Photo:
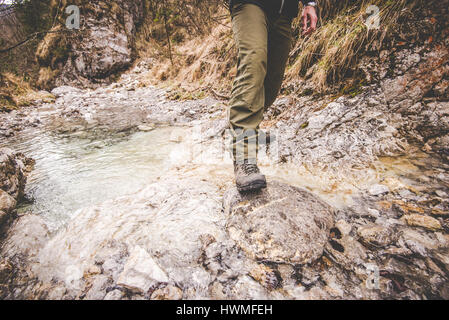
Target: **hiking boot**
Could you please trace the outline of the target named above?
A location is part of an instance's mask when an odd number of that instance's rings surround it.
[[[237,188],[239,192],[244,192],[255,191],[266,187],[266,179],[264,175],[260,173],[259,167],[255,163],[251,163],[247,160],[240,163],[234,162],[234,168],[236,183]]]

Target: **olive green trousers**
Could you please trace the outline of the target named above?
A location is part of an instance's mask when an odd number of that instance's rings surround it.
[[[252,4],[238,4],[233,7],[232,14],[232,25],[235,41],[238,51],[238,58],[237,73],[233,83],[229,112],[230,127],[234,138],[232,148],[234,159],[255,158],[257,154],[258,134],[259,125],[263,119],[264,110],[274,102],[280,90],[291,46],[291,18],[277,15],[273,17],[268,16],[259,6]]]

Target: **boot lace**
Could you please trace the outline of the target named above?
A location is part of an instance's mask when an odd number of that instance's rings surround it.
[[[259,169],[256,164],[252,164],[245,162],[242,166],[244,172],[247,174],[259,173]]]

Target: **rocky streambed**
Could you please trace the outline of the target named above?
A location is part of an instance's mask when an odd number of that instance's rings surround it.
[[[389,102],[379,98],[382,87],[367,88],[366,94],[329,100],[307,96],[281,99],[268,111],[264,127],[277,136],[276,140],[261,152],[261,168],[268,176],[268,189],[255,194],[240,196],[233,187],[232,163],[226,149],[228,138],[223,104],[211,98],[184,102],[167,100],[165,90],[139,85],[145,65],[138,65],[132,72],[125,74],[119,82],[93,90],[59,87],[52,91],[56,102],[23,109],[9,114],[1,114],[0,146],[11,148],[35,159],[34,170],[28,174],[22,156],[0,158],[2,165],[8,161],[23,171],[7,171],[16,180],[27,173],[29,182],[23,193],[25,198],[15,210],[14,193],[4,187],[1,204],[9,210],[0,210],[16,219],[3,234],[0,268],[1,299],[311,299],[449,299],[448,164],[401,133],[405,124],[414,125],[410,118],[387,113]],[[444,103],[435,102],[440,106],[430,110],[444,114]],[[437,138],[432,143],[443,150]]]

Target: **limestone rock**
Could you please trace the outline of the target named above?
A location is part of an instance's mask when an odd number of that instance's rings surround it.
[[[0,189],[0,211],[9,212],[16,207],[16,200],[7,193],[4,191]]]
[[[40,216],[29,214],[21,217],[12,225],[8,232],[9,236],[5,242],[2,251],[3,256],[13,257],[18,254],[23,257],[32,257],[36,256],[40,249],[48,239],[49,235],[48,229],[44,221]]]
[[[255,280],[265,287],[270,290],[278,288],[281,284],[281,282],[279,278],[276,274],[274,270],[267,266],[262,264],[258,264],[257,266],[250,271],[250,276]]]
[[[267,189],[254,194],[240,195],[236,189],[229,190],[224,197],[224,205],[225,213],[228,217],[227,227],[230,237],[251,257],[258,260],[304,264],[313,261],[321,256],[329,235],[330,230],[334,222],[334,215],[333,210],[330,206],[307,191],[278,182],[270,182]]]
[[[144,1],[125,1],[121,0],[93,2],[82,0],[83,13],[82,17],[83,31],[75,32],[62,36],[60,32],[48,33],[37,49],[36,56],[40,66],[38,85],[42,87],[50,87],[54,85],[74,84],[79,85],[87,85],[104,81],[117,72],[129,67],[135,57],[135,44],[136,26],[142,21],[144,14]],[[58,31],[66,27],[61,25],[55,25],[51,31]]]
[[[257,300],[265,300],[269,297],[267,293],[263,286],[250,277],[248,276],[242,276],[238,278],[236,283],[230,286],[231,298],[236,299],[240,299],[247,300],[251,298]]]
[[[107,287],[111,285],[111,278],[110,280],[108,276],[103,275],[99,275],[99,276],[94,277],[93,281],[90,284],[90,288],[86,295],[84,299],[87,300],[103,300],[105,296],[105,294]]]
[[[436,254],[436,259],[439,261],[441,265],[443,265],[446,270],[447,273],[449,273],[449,256],[448,254],[449,252],[446,251],[444,254],[440,253]]]
[[[27,174],[30,170],[33,160],[26,157],[21,153],[17,153],[12,150],[8,148],[0,148],[0,188],[7,193],[12,197],[17,200],[23,195],[24,190],[27,178]]]
[[[431,230],[438,230],[442,229],[442,227],[440,223],[437,219],[431,217],[418,214],[412,214],[408,215],[405,215],[404,218],[408,225],[418,227],[422,227]]]
[[[136,246],[132,252],[131,255],[125,265],[124,269],[119,278],[117,284],[130,290],[140,293],[145,294],[152,286],[169,281],[167,274],[163,271],[149,254],[143,248]]]
[[[367,256],[366,249],[353,237],[349,235],[343,235],[340,239],[336,238],[332,239],[326,245],[326,251],[332,259],[335,262],[347,268],[354,268],[354,265],[363,264],[365,261]]]
[[[6,212],[2,211],[0,211],[0,226],[4,225],[2,224],[4,223],[8,220],[8,216]]]
[[[67,94],[74,93],[81,93],[81,89],[80,91],[78,88],[70,86],[61,86],[54,88],[51,92],[55,97],[59,97],[63,96]]]
[[[46,299],[51,300],[62,300],[67,291],[65,288],[61,287],[57,287],[50,291]]]
[[[33,265],[34,271],[43,282],[50,282],[55,279],[64,285],[70,279],[72,269],[80,277],[73,283],[80,282],[79,288],[68,288],[70,294],[76,297],[86,293],[83,288],[84,274],[92,284],[95,278],[105,275],[111,278],[114,283],[107,287],[92,287],[90,294],[105,297],[111,288],[119,287],[132,288],[131,291],[147,293],[149,286],[163,282],[182,283],[184,288],[202,288],[206,290],[210,282],[209,274],[197,263],[202,254],[201,236],[207,234],[221,244],[225,238],[224,223],[225,219],[222,213],[221,195],[218,187],[192,173],[186,173],[188,179],[177,176],[170,172],[159,180],[149,185],[138,193],[107,201],[101,205],[84,208],[63,228],[38,250],[39,263]],[[157,259],[156,270],[163,270],[159,276],[152,278],[148,266],[148,261],[153,261]],[[96,266],[100,267],[101,275],[94,271]],[[18,252],[11,247],[11,254]],[[21,241],[15,236],[14,242]]]
[[[104,296],[104,300],[120,300],[122,299],[124,295],[123,292],[117,289],[116,289],[107,293],[105,297]]]
[[[40,264],[36,257],[40,249],[48,239],[48,231],[46,226],[41,217],[32,214],[22,216],[8,229],[0,250],[0,276],[0,299],[53,299],[59,299],[63,296],[58,294],[56,291],[52,295],[53,288],[53,284],[40,285],[33,270],[33,263]],[[6,266],[11,269],[11,272],[3,272],[8,270],[3,268],[2,264],[5,260],[7,262]],[[2,290],[2,286],[7,284],[8,290]],[[15,287],[15,291],[10,289]]]
[[[427,253],[437,249],[439,243],[437,240],[430,238],[424,230],[414,229],[406,229],[401,232],[400,244],[412,251],[414,253],[425,258],[429,254]]]
[[[372,186],[371,186],[368,191],[370,195],[377,196],[391,192],[387,186],[379,184],[377,184]]]
[[[151,296],[151,300],[181,300],[183,295],[183,294],[181,289],[177,287],[172,285],[169,285],[163,288],[160,288],[154,291]]]
[[[338,220],[335,225],[337,229],[341,232],[341,234],[345,235],[349,235],[351,231],[352,227],[351,224],[350,224],[344,220]]]
[[[386,246],[394,242],[397,238],[395,232],[391,228],[387,228],[383,226],[379,225],[369,225],[358,228],[357,232],[361,239],[363,243],[372,245],[382,247]]]
[[[5,283],[8,276],[13,270],[13,267],[8,260],[4,259],[3,259],[1,260],[0,261],[0,283]]]

